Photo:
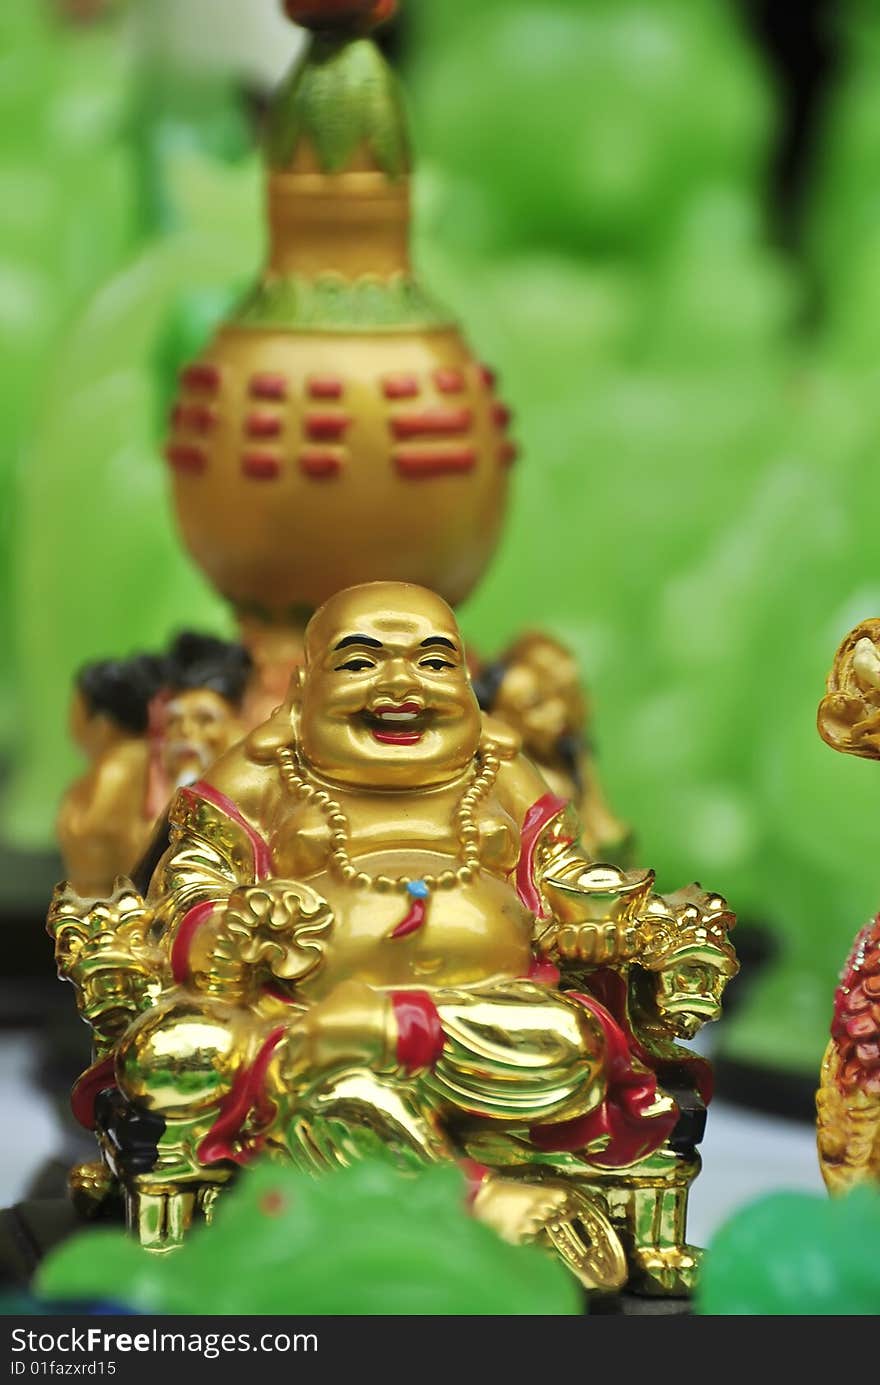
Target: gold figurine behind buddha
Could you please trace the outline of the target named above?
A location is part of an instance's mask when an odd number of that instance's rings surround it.
[[[100,965],[100,947],[70,948],[71,928],[85,936],[97,906],[59,887],[50,917],[61,972],[76,983],[81,1011],[97,1030],[96,1062],[79,1083],[75,1103],[80,1118],[97,1129],[105,1162],[122,1186],[131,1224],[154,1250],[175,1246],[198,1208],[207,1211],[236,1168],[261,1152],[319,1173],[381,1148],[405,1167],[449,1159],[467,1170],[474,1213],[512,1240],[553,1246],[587,1288],[681,1294],[692,1287],[699,1256],[684,1239],[687,1190],[699,1166],[696,1129],[708,1092],[706,1066],[674,1042],[718,1015],[723,986],[736,969],[725,902],[694,887],[664,899],[653,892],[653,875],[593,863],[581,847],[576,815],[523,756],[509,731],[497,739],[476,702],[455,617],[440,597],[409,584],[375,583],[341,592],[320,608],[306,631],[305,660],[283,708],[173,799],[169,845],[150,882],[141,918],[123,881],[100,922],[120,975],[112,1034],[80,972]]]
[[[89,761],[86,771],[67,789],[58,814],[57,833],[69,881],[82,896],[100,897],[110,894],[116,876],[132,873],[148,847],[157,824],[177,787],[195,780],[245,733],[245,698],[259,678],[243,646],[187,631],[176,638],[164,655],[138,655],[125,660],[104,660],[84,666],[76,680],[70,715],[71,736]]]

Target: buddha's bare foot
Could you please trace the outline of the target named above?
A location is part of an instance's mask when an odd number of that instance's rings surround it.
[[[474,1214],[510,1243],[543,1242],[551,1245],[587,1290],[609,1292],[620,1288],[627,1279],[627,1267],[623,1248],[613,1228],[594,1202],[577,1189],[563,1183],[547,1182],[534,1183],[489,1176],[481,1186],[474,1203]]]
[[[635,1247],[630,1253],[631,1271],[631,1287],[638,1294],[655,1297],[688,1297],[693,1293],[696,1286],[703,1254],[701,1249],[688,1245],[671,1247]]]

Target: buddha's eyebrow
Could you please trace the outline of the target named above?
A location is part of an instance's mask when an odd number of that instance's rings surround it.
[[[362,634],[354,634],[344,637],[334,648],[334,652],[338,651],[353,645],[360,645],[378,649],[383,647],[381,641],[372,638]]]
[[[458,652],[455,643],[447,638],[437,635],[426,638],[419,647],[424,648],[435,645],[440,645],[449,649],[454,653]]]

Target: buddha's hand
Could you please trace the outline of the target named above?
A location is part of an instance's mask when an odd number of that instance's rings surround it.
[[[542,879],[542,893],[553,914],[553,920],[537,940],[542,954],[560,961],[597,966],[628,962],[637,956],[642,942],[642,917],[654,878],[651,871],[623,871],[614,866],[574,860],[560,863]]]
[[[653,1003],[656,1021],[673,1037],[691,1039],[702,1025],[720,1018],[723,992],[727,984],[738,972],[739,966],[730,936],[736,920],[724,898],[695,884],[663,897],[654,896],[646,913],[646,933],[639,964],[653,981]],[[643,992],[643,1001],[647,1004],[650,991]]]
[[[387,993],[355,980],[349,980],[340,984],[324,999],[316,1002],[291,1025],[288,1037],[287,1074],[291,1079],[345,1065],[358,1064],[378,1069],[387,1067],[393,1059],[395,1044],[395,1028],[391,998]]]
[[[637,955],[640,947],[640,930],[630,923],[597,923],[569,924],[555,927],[551,938],[541,940],[541,950],[547,955],[552,955],[564,962],[579,963],[597,966],[629,961]]]
[[[333,914],[326,900],[307,885],[293,880],[269,880],[237,889],[230,895],[215,945],[216,960],[245,966],[251,969],[264,969],[277,978],[291,982],[300,981],[315,971],[321,964],[333,922]]]

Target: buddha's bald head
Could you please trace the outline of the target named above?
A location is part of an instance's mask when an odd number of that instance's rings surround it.
[[[443,599],[427,589],[413,584],[389,581],[364,584],[338,592],[320,607],[309,623],[305,637],[305,657],[307,667],[323,657],[329,647],[337,647],[341,640],[351,641],[362,633],[368,641],[382,641],[386,634],[398,635],[408,630],[437,635],[461,649],[461,637],[453,611]]]
[[[460,633],[453,612],[441,598],[426,589],[407,583],[376,582],[338,592],[319,609],[307,627],[300,723],[300,746],[307,760],[330,779],[376,787],[440,783],[455,776],[477,752],[481,729],[480,713],[469,680]]]

